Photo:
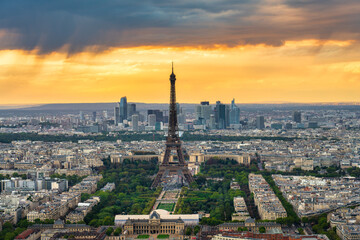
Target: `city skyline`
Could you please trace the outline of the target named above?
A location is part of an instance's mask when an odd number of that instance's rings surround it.
[[[0,240],[131,240],[135,239],[208,240],[250,239],[257,240],[360,240],[360,0],[306,0],[202,0],[198,1],[60,0],[0,0]]]

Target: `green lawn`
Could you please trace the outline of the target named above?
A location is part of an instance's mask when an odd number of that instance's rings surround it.
[[[157,239],[168,239],[169,237],[169,235],[165,234],[161,234],[157,236]]]
[[[175,203],[160,203],[157,208],[158,209],[162,209],[166,210],[170,212],[174,209],[175,205]]]
[[[149,239],[150,236],[145,234],[141,235],[138,235],[137,239]]]

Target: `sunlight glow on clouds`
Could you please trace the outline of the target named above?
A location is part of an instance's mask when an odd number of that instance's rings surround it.
[[[213,48],[169,47],[155,47],[113,48],[100,53],[86,51],[68,56],[67,53],[55,52],[39,56],[35,51],[29,52],[21,50],[5,50],[0,52],[0,85],[2,92],[0,102],[6,103],[79,102],[105,102],[116,101],[121,95],[127,95],[131,101],[146,102],[168,102],[170,63],[175,60],[175,72],[177,76],[178,98],[179,102],[197,102],[204,100],[229,102],[234,96],[240,102],[312,102],[359,101],[360,77],[360,63],[354,60],[360,56],[360,46],[350,41],[330,41],[305,40],[285,42],[281,47],[261,45],[247,45],[235,47],[218,46]]]
[[[51,0],[16,0],[1,0],[0,8],[0,104],[12,104],[62,102],[115,102],[120,96],[127,95],[130,101],[157,102],[168,102],[170,63],[174,60],[178,84],[178,101],[183,102],[197,102],[204,100],[229,102],[234,96],[240,102],[315,102],[360,101],[360,72],[359,68],[360,50],[360,0],[241,0],[206,0],[194,1],[150,0],[144,1],[122,0]]]

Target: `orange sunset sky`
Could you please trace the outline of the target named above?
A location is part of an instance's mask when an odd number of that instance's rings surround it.
[[[169,76],[173,60],[177,79],[177,101],[185,103],[195,103],[204,100],[230,102],[233,97],[239,103],[302,102],[360,102],[360,1],[269,0],[249,1],[177,1],[97,1],[59,1],[17,1],[5,0],[0,3],[0,105],[16,104],[91,102],[114,102],[127,95],[129,102],[169,102]]]

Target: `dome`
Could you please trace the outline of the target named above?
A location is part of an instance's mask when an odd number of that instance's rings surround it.
[[[155,211],[153,211],[150,215],[149,219],[160,219],[160,215]]]

